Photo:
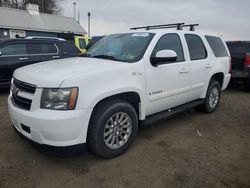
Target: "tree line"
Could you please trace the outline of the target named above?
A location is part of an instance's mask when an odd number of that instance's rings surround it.
[[[19,9],[25,10],[26,8],[26,4],[31,3],[40,5],[39,6],[39,11],[44,13],[53,14],[61,14],[63,10],[61,6],[60,7],[60,2],[65,1],[63,0],[0,0],[0,7],[5,7]]]

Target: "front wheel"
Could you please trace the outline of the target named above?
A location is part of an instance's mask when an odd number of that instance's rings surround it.
[[[97,106],[91,118],[89,131],[88,132],[88,145],[93,152],[99,156],[106,158],[112,158],[118,156],[127,151],[132,143],[137,132],[138,124],[138,119],[137,114],[133,107],[128,103],[124,101],[120,100],[109,100],[103,102]]]
[[[221,86],[219,82],[214,80],[211,80],[207,91],[206,97],[204,102],[200,107],[199,109],[204,112],[209,113],[210,113],[214,112],[217,108],[219,104],[220,100],[221,88]]]

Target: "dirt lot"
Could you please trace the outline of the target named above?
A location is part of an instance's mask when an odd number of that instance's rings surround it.
[[[223,93],[221,104],[217,112],[209,115],[194,111],[181,114],[171,119],[150,128],[145,128],[139,131],[137,138],[131,149],[123,155],[117,158],[110,160],[101,159],[90,153],[76,157],[66,158],[57,158],[40,153],[29,144],[16,135],[12,128],[7,111],[7,95],[8,91],[1,91],[0,98],[0,187],[193,187],[250,187],[250,94],[240,91],[231,89]]]

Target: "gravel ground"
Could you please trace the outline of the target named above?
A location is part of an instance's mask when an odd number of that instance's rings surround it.
[[[192,110],[181,114],[154,126],[140,130],[134,143],[127,153],[117,158],[109,160],[105,160],[97,157],[90,153],[74,157],[66,158],[58,158],[46,155],[37,151],[29,143],[17,136],[13,130],[8,116],[7,107],[7,95],[8,91],[0,91],[0,187],[117,187],[188,187],[192,188],[197,187],[250,187],[250,94],[239,90],[230,89],[223,93],[220,106],[216,112],[212,114],[205,114]]]

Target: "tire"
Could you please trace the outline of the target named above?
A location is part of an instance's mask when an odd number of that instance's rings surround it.
[[[221,92],[221,86],[219,82],[214,80],[211,80],[207,91],[206,97],[204,102],[198,109],[203,112],[208,113],[210,113],[214,112],[217,108],[219,104],[220,100]]]
[[[244,83],[245,90],[246,92],[250,92],[250,78],[248,81],[247,79]]]
[[[138,119],[137,114],[134,108],[128,103],[124,101],[120,100],[106,100],[108,101],[101,102],[95,109],[91,117],[89,130],[88,135],[87,144],[91,151],[97,155],[104,158],[113,158],[118,156],[128,150],[134,139],[136,135],[138,127]]]

